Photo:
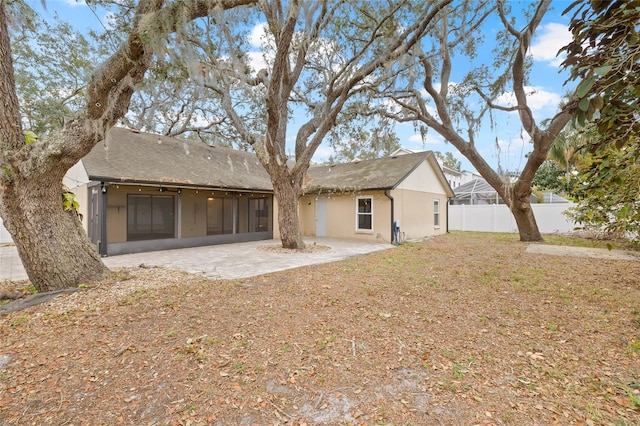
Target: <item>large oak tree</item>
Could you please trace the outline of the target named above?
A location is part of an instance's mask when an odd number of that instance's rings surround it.
[[[241,140],[252,148],[271,177],[278,206],[279,229],[283,247],[304,248],[297,210],[303,180],[314,154],[322,142],[343,124],[345,129],[354,129],[357,124],[347,122],[358,117],[358,106],[367,106],[368,87],[376,86],[394,72],[400,58],[419,42],[441,11],[451,0],[417,2],[410,1],[340,0],[293,1],[263,0],[250,10],[224,12],[213,16],[210,21],[192,29],[191,36],[176,39],[172,55],[185,64],[193,80],[211,92],[210,99],[218,99],[227,121]],[[261,48],[256,51],[247,42],[249,32],[256,28],[261,29]],[[292,153],[287,150],[288,130],[295,120],[296,129]],[[256,67],[256,56],[265,64]],[[220,27],[216,22],[235,23]]]
[[[439,29],[410,52],[406,70],[393,91],[380,91],[380,97],[386,97],[390,93],[401,111],[386,113],[399,121],[419,123],[426,129],[432,129],[458,149],[497,192],[512,212],[522,241],[538,241],[542,239],[530,203],[532,181],[536,172],[545,159],[554,140],[571,118],[571,109],[575,107],[575,102],[569,103],[543,127],[538,124],[529,105],[528,72],[528,55],[532,39],[550,4],[550,0],[541,0],[535,4],[524,25],[516,27],[508,9],[517,5],[498,1],[470,2],[466,8],[443,15]],[[526,162],[514,183],[509,176],[493,168],[479,151],[476,140],[481,124],[499,111],[517,113],[523,129],[530,138],[532,150],[527,154]],[[495,49],[486,62],[482,62],[477,49],[487,49],[483,45],[482,28],[489,17],[503,29],[496,32]],[[461,81],[453,82],[451,78],[454,66],[465,67],[465,74]],[[499,101],[506,92],[512,92],[514,101],[510,105]],[[492,31],[486,31],[483,36],[492,37]],[[452,57],[458,55],[455,66]]]
[[[84,106],[58,130],[37,141],[24,140],[22,116],[18,100],[8,27],[9,17],[5,0],[0,3],[0,214],[17,247],[20,256],[30,280],[39,291],[44,291],[76,286],[83,282],[102,279],[108,271],[89,241],[75,213],[63,207],[62,179],[68,169],[90,151],[95,144],[104,138],[107,131],[126,114],[132,94],[143,79],[154,57],[152,46],[162,45],[163,36],[178,30],[193,19],[252,2],[248,0],[183,0],[175,2],[160,0],[141,0],[134,5],[134,17],[124,41],[107,60],[95,70],[86,88],[86,100]]]

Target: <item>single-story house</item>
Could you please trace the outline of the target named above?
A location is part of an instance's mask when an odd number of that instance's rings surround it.
[[[397,242],[403,239],[418,239],[447,232],[448,199],[454,195],[432,151],[390,156],[378,159],[331,165],[310,167],[299,206],[299,214],[304,235],[369,240],[380,239],[391,242]]]
[[[64,184],[75,192],[80,205],[79,212],[88,235],[102,256],[146,251],[278,238],[277,209],[270,178],[254,154],[223,147],[213,147],[198,141],[162,136],[113,127],[105,139],[67,173]],[[304,194],[300,199],[299,212],[303,235],[348,239],[397,241],[401,235],[408,240],[447,232],[447,200],[454,195],[431,151],[350,163],[311,167],[305,179]]]
[[[103,256],[146,251],[235,242],[269,239],[273,238],[274,213],[273,190],[269,176],[254,154],[222,147],[212,147],[201,142],[133,131],[121,128],[112,128],[105,139],[67,173],[64,182],[75,193],[80,205],[80,213],[89,237]]]

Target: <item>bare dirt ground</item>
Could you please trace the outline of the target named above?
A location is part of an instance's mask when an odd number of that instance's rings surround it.
[[[361,425],[640,425],[640,262],[530,254],[515,236],[457,233],[353,259],[234,281],[217,281],[166,269],[131,269],[116,273],[113,279],[37,306],[0,317],[0,424],[9,425]],[[1,283],[0,292],[25,287],[24,283]]]

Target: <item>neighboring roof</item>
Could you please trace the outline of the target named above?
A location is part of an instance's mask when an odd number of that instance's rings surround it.
[[[105,141],[100,141],[82,161],[90,180],[99,181],[164,184],[227,189],[272,191],[272,185],[268,174],[254,154],[222,147],[213,147],[201,142],[140,132],[114,127],[109,132]]]
[[[423,162],[428,160],[438,175],[441,182],[448,192],[451,190],[431,151],[422,152],[386,157],[372,160],[368,160],[325,166],[318,166],[309,168],[304,190],[305,193],[328,192],[340,192],[358,190],[369,190],[392,189],[396,187]]]
[[[404,147],[400,147],[390,154],[390,156],[395,156],[421,152],[426,152],[424,151],[412,150]],[[438,159],[438,163],[440,167],[445,174],[448,174],[460,176],[465,172],[450,168],[444,165]]]
[[[496,197],[497,191],[492,187],[483,179],[473,179],[473,180],[459,186],[454,190],[455,194],[454,200],[477,199],[492,199]],[[543,192],[543,203],[570,203],[570,201],[556,194],[549,192]]]
[[[497,195],[497,191],[485,180],[481,178],[477,178],[458,186],[454,191],[456,196],[452,199],[454,204],[474,204],[478,203],[478,200],[486,200],[483,202],[499,202],[500,197]]]
[[[448,167],[443,165],[441,165],[441,167],[444,173],[447,174],[458,176],[460,176],[464,173],[462,172]]]
[[[454,190],[456,197],[465,195],[474,194],[495,194],[496,190],[485,180],[480,178],[477,178],[459,186]]]
[[[391,157],[401,155],[410,154],[420,152],[425,152],[423,151],[418,151],[409,149],[407,148],[401,147],[393,151],[389,156]]]

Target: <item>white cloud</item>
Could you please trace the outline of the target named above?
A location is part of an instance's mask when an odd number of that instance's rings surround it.
[[[257,48],[261,48],[265,43],[268,32],[268,28],[266,23],[262,22],[255,25],[248,36],[247,40],[253,47]]]
[[[323,145],[320,145],[316,150],[312,158],[312,161],[316,163],[323,163],[329,160],[329,159],[335,152],[331,147]]]
[[[558,93],[547,91],[539,87],[533,86],[526,86],[525,91],[527,95],[527,103],[533,112],[549,109],[556,110],[562,98]],[[512,106],[516,105],[516,100],[513,92],[505,92],[496,99],[496,103],[503,106]]]
[[[550,108],[557,109],[561,101],[561,97],[558,93],[550,92],[544,90],[540,88],[532,88],[533,90],[528,97],[528,104],[530,108],[534,111],[538,111],[543,109]]]
[[[432,131],[428,131],[423,139],[422,134],[414,134],[408,137],[408,141],[412,143],[412,146],[415,146],[416,144],[425,145],[436,145],[445,143],[444,139],[438,134]]]
[[[549,23],[541,27],[534,39],[530,49],[530,53],[534,60],[549,62],[550,66],[558,67],[564,59],[563,56],[556,56],[559,50],[570,42],[572,38],[567,26],[559,23]]]
[[[268,69],[267,64],[262,53],[263,52],[247,52],[247,56],[249,64],[254,72],[257,72],[263,69]]]

